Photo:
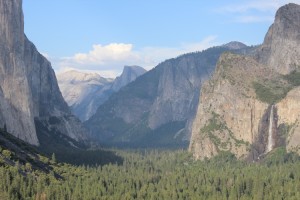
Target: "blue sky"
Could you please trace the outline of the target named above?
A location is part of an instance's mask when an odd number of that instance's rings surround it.
[[[290,2],[300,3],[300,0],[291,1],[279,0],[223,0],[211,1],[189,0],[153,0],[149,1],[135,0],[43,0],[23,0],[23,6],[25,21],[25,32],[28,37],[37,47],[52,63],[54,69],[58,72],[73,69],[88,71],[95,71],[106,77],[113,77],[120,74],[124,65],[139,65],[149,70],[163,60],[177,56],[183,53],[202,50],[212,46],[223,44],[232,41],[240,41],[250,45],[261,44],[265,34],[274,19],[275,13],[280,6]]]

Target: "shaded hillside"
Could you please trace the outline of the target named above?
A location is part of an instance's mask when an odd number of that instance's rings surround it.
[[[113,151],[102,149],[89,149],[89,146],[75,140],[63,134],[54,126],[53,128],[49,129],[47,124],[36,120],[36,125],[39,130],[38,134],[38,138],[40,142],[40,146],[35,148],[40,152],[49,157],[55,154],[58,162],[63,162],[72,164],[77,165],[102,165],[110,163],[122,163],[122,158],[116,155]],[[59,121],[56,122],[59,123]]]
[[[36,170],[45,173],[49,173],[54,169],[49,164],[53,162],[48,157],[41,155],[35,147],[30,145],[8,133],[4,130],[0,128],[0,165],[14,166],[18,168],[19,172],[25,176],[27,172],[31,172],[32,170]]]

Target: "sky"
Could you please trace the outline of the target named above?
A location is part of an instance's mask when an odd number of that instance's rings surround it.
[[[23,8],[25,24],[25,32],[27,36],[47,59],[51,61],[53,69],[58,73],[73,69],[81,71],[96,72],[105,77],[113,78],[121,74],[124,65],[139,65],[148,70],[165,60],[188,52],[201,51],[210,47],[224,44],[233,41],[239,41],[249,45],[261,44],[269,27],[273,22],[276,11],[280,6],[292,2],[300,4],[300,0],[289,1],[285,0],[217,0],[213,1],[195,0],[153,0],[149,1],[135,0],[23,0]]]

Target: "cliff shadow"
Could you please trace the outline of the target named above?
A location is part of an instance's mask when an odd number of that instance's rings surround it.
[[[54,128],[50,128],[45,121],[35,120],[36,130],[37,128],[37,134],[40,144],[38,148],[39,151],[50,157],[54,154],[58,162],[63,162],[75,165],[88,165],[92,166],[95,165],[116,164],[120,165],[123,164],[123,158],[115,153],[115,152],[111,150],[101,149],[89,150],[89,146],[83,142],[79,142],[61,133]]]

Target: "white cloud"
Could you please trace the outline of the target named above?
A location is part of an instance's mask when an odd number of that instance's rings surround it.
[[[143,67],[148,70],[154,67],[159,63],[167,59],[176,57],[182,54],[196,51],[200,51],[219,44],[216,41],[216,36],[210,36],[197,43],[189,43],[180,45],[177,47],[145,47],[136,51],[133,44],[115,43],[104,45],[99,44],[93,45],[91,50],[86,53],[78,53],[70,57],[66,57],[58,59],[48,57],[52,62],[57,72],[60,72],[72,69],[84,71],[92,71],[97,72],[101,75],[105,77],[115,77],[121,73],[124,65],[138,65]]]
[[[108,62],[115,61],[122,61],[122,60],[130,58],[135,59],[135,55],[132,53],[132,49],[133,45],[131,44],[117,43],[113,43],[105,46],[98,44],[93,46],[91,51],[87,53],[78,53],[73,56],[74,57],[68,58],[64,58],[67,60],[73,60],[79,63],[84,64],[95,64],[99,65],[104,64]]]

